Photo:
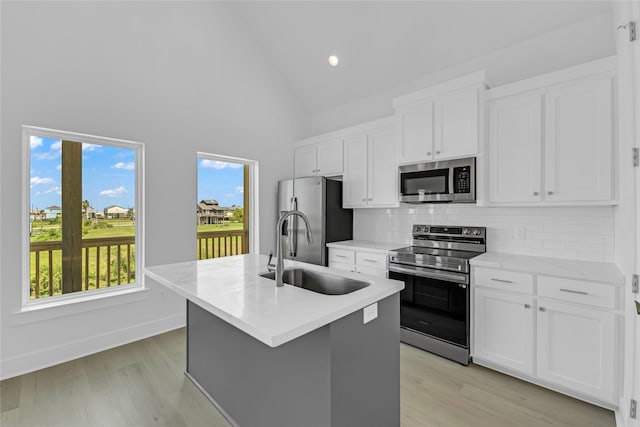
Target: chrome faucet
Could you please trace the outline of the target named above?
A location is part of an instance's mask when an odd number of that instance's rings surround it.
[[[307,216],[299,210],[292,210],[291,211],[287,211],[282,214],[277,223],[276,230],[276,255],[275,276],[276,286],[280,287],[284,286],[283,279],[284,265],[282,251],[282,232],[281,232],[284,222],[288,217],[296,215],[301,217],[304,221],[306,230],[306,238],[307,244],[311,244],[313,240],[311,229]]]

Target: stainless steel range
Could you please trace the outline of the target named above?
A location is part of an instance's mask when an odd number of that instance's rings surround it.
[[[486,251],[486,229],[482,227],[424,225],[413,225],[413,246],[390,251],[389,278],[400,280],[406,284],[401,294],[401,341],[443,356],[465,365],[469,363],[469,355],[470,259]]]

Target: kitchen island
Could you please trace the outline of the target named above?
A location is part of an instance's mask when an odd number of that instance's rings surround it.
[[[266,270],[267,257],[254,254],[150,267],[145,270],[146,276],[187,298],[187,375],[225,415],[231,424],[245,427],[366,426],[400,426],[399,381],[399,292],[404,285],[397,281],[345,272],[338,272],[321,266],[285,261],[285,268],[296,267],[366,281],[370,286],[345,295],[326,295],[288,285],[278,288],[273,281],[258,275]]]

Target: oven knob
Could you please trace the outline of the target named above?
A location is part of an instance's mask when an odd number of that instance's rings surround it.
[[[464,235],[468,235],[472,232],[467,228],[463,228],[463,231],[462,231]]]
[[[478,229],[474,229],[473,232],[473,233],[475,236],[479,236],[481,233],[482,232]]]
[[[417,232],[421,232],[422,230],[423,229],[419,226],[415,226],[415,230],[413,231]]]

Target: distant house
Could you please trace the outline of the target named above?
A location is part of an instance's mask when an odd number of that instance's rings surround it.
[[[38,220],[44,220],[45,218],[44,212],[39,210],[35,209],[37,210],[30,210],[29,214],[30,222],[32,222]]]
[[[199,225],[210,224],[218,224],[223,222],[226,218],[226,212],[228,208],[220,207],[217,200],[213,199],[207,200],[201,200],[197,205],[197,216]]]
[[[128,216],[128,209],[123,208],[120,206],[116,205],[112,205],[107,207],[103,209],[105,219],[114,219],[127,218]]]
[[[96,217],[97,210],[90,206],[87,206],[84,210],[83,208],[83,213],[84,219],[88,220],[95,219]]]
[[[44,219],[49,220],[54,220],[60,216],[62,215],[62,208],[56,205],[53,205],[48,207],[43,210]]]

